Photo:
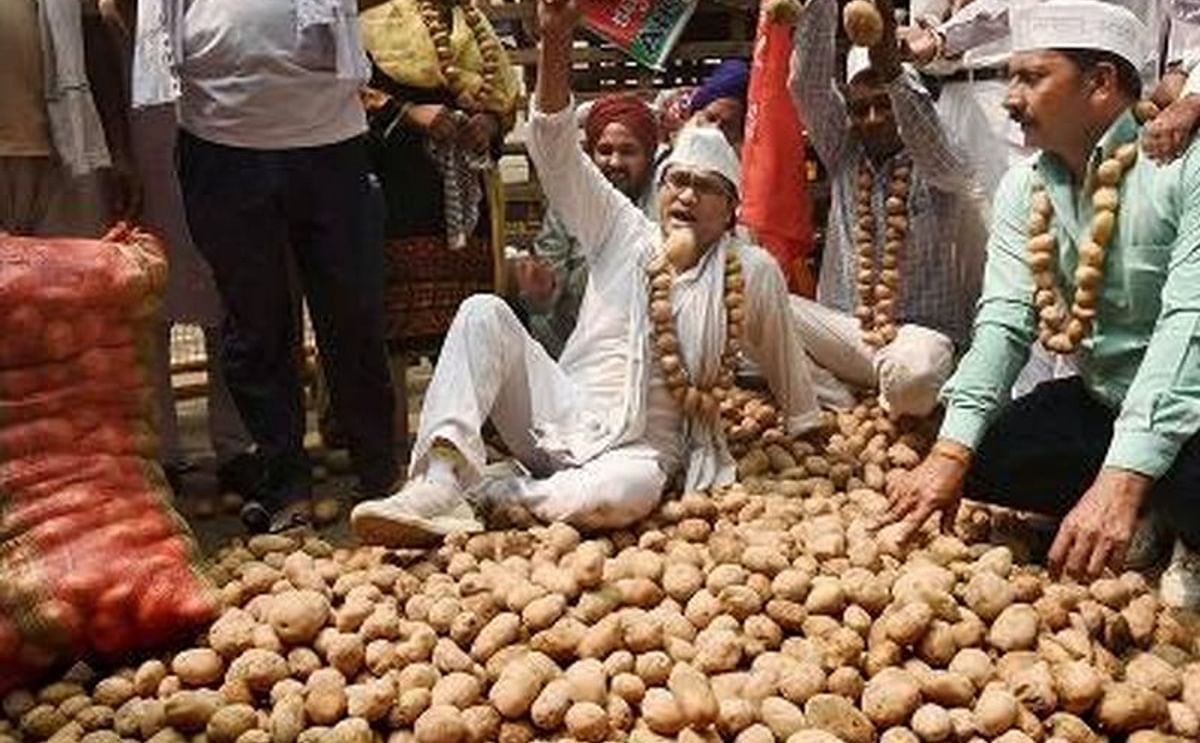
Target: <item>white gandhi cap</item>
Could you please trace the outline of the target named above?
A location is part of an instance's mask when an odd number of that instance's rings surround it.
[[[664,173],[669,167],[678,166],[714,172],[724,177],[734,186],[735,190],[740,189],[740,166],[737,155],[719,128],[704,126],[697,126],[693,124],[685,127],[679,132],[674,148],[664,163]]]
[[[1048,0],[1044,2],[1013,4],[1011,25],[1012,51],[1017,52],[1052,49],[1087,49],[1110,52],[1132,64],[1135,69],[1141,70],[1148,56],[1148,33],[1145,25],[1127,8],[1098,0]]]

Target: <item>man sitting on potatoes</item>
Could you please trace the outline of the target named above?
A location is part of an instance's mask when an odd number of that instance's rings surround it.
[[[1015,13],[1012,28],[1014,48],[1006,106],[1038,154],[1008,171],[996,195],[984,283],[972,345],[942,394],[947,410],[936,445],[920,466],[890,486],[891,516],[909,534],[937,511],[950,524],[962,496],[1063,517],[1048,557],[1051,568],[1076,576],[1096,576],[1105,566],[1120,568],[1141,510],[1162,508],[1180,540],[1160,586],[1164,602],[1178,607],[1200,605],[1200,436],[1200,200],[1200,150],[1193,146],[1183,158],[1161,169],[1138,151],[1139,125],[1131,111],[1140,94],[1139,66],[1144,58],[1145,28],[1129,10],[1094,0],[1048,0]],[[1077,352],[1080,376],[1044,383],[1024,398],[1008,403],[1010,386],[1035,342],[1058,354]]]
[[[878,2],[883,34],[867,55],[858,47],[848,56],[847,85],[836,83],[835,56],[838,8],[837,0],[809,0],[800,14],[795,34],[790,85],[809,137],[830,175],[831,203],[816,302],[794,296],[793,311],[808,351],[821,371],[817,375],[821,402],[837,406],[855,401],[848,387],[879,388],[881,404],[893,415],[927,415],[937,404],[937,391],[952,371],[956,347],[962,349],[969,336],[969,318],[977,293],[983,260],[967,260],[963,252],[982,253],[982,240],[960,242],[964,216],[970,216],[971,173],[960,149],[946,134],[931,97],[912,70],[901,67],[891,0]]]
[[[351,517],[353,529],[365,541],[405,547],[431,544],[449,532],[481,530],[471,504],[520,504],[543,520],[562,520],[584,528],[620,528],[646,516],[657,503],[669,478],[683,472],[688,491],[732,483],[735,472],[722,429],[720,403],[730,391],[741,350],[749,354],[764,373],[790,433],[799,433],[820,423],[804,351],[790,318],[783,274],[769,254],[734,237],[739,165],[734,152],[719,129],[690,127],[682,131],[663,169],[656,224],[606,178],[579,146],[569,83],[571,42],[577,14],[570,0],[540,0],[538,10],[542,41],[528,146],[550,206],[583,249],[591,271],[577,325],[557,363],[523,329],[504,301],[479,294],[463,303],[453,321],[425,399],[409,482],[395,496],[358,505]],[[479,431],[489,417],[524,470],[504,475],[485,473],[485,450]]]

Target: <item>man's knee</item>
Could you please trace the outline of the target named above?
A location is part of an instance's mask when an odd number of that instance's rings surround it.
[[[548,520],[563,521],[579,528],[591,530],[612,530],[626,527],[649,515],[659,502],[667,478],[654,461],[633,460],[626,462],[605,462],[593,468],[586,465],[568,486],[555,488],[555,494],[543,504],[542,517]]]
[[[473,295],[462,301],[457,310],[452,326],[463,326],[488,330],[506,327],[520,327],[519,320],[505,301],[497,295],[482,293]]]
[[[906,325],[900,329],[896,340],[878,355],[877,364],[881,399],[889,411],[896,415],[926,416],[936,407],[940,389],[953,371],[953,343],[941,333],[913,325]]]

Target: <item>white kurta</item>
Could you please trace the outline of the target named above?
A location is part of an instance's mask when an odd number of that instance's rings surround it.
[[[646,267],[662,242],[660,228],[608,182],[579,147],[572,108],[553,114],[531,113],[529,150],[551,207],[582,246],[591,271],[576,327],[557,363],[519,325],[509,309],[496,297],[474,297],[462,305],[449,331],[426,398],[413,459],[413,475],[423,471],[430,445],[439,438],[451,443],[466,457],[473,480],[484,472],[485,454],[479,430],[489,416],[530,475],[510,479],[507,488],[484,487],[491,495],[505,490],[543,516],[610,528],[640,518],[654,506],[668,477],[683,470],[687,489],[704,489],[733,482],[734,467],[721,435],[687,421],[670,395],[651,352]],[[734,249],[741,259],[746,289],[746,315],[743,350],[762,369],[791,433],[800,433],[817,425],[820,417],[804,351],[791,320],[784,279],[773,259],[764,251],[727,235],[691,269],[676,278],[671,297],[684,361],[702,385],[715,381],[725,334],[723,295],[725,254]]]

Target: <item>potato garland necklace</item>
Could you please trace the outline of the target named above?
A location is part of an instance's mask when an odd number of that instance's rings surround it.
[[[1091,224],[1091,238],[1079,247],[1079,264],[1074,274],[1076,286],[1072,303],[1069,308],[1056,283],[1057,240],[1049,230],[1054,208],[1042,182],[1035,182],[1031,198],[1027,262],[1034,276],[1034,303],[1038,313],[1038,337],[1043,346],[1052,352],[1065,355],[1074,354],[1083,339],[1090,334],[1103,278],[1106,248],[1115,230],[1119,200],[1119,189],[1123,178],[1137,161],[1138,147],[1136,141],[1118,145],[1096,169],[1092,201],[1094,212]]]
[[[727,438],[732,421],[722,419],[721,404],[734,389],[736,364],[744,322],[744,284],[740,259],[734,249],[726,252],[723,301],[726,311],[726,334],[716,384],[703,388],[691,383],[681,355],[680,346],[673,318],[671,292],[675,269],[664,253],[655,258],[647,268],[650,288],[648,304],[652,330],[652,346],[658,365],[663,371],[668,389],[685,414],[705,426],[714,428],[723,422]]]
[[[857,288],[858,304],[854,312],[861,326],[863,341],[876,349],[891,342],[896,336],[895,308],[900,289],[899,254],[907,236],[908,227],[907,206],[911,177],[911,167],[907,164],[892,164],[885,206],[887,216],[884,247],[877,261],[875,246],[877,229],[872,203],[874,176],[865,160],[859,164],[856,207],[857,227],[855,233],[858,261]]]
[[[423,20],[431,36],[441,71],[452,89],[459,90],[462,84],[462,70],[454,64],[453,52],[450,44],[451,30],[443,19],[439,4],[452,10],[456,4],[463,8],[465,19],[478,47],[483,60],[482,78],[483,82],[475,97],[474,104],[479,108],[503,87],[500,75],[503,58],[502,48],[490,29],[482,12],[467,0],[450,0],[444,4],[429,0],[420,0],[418,6]]]

